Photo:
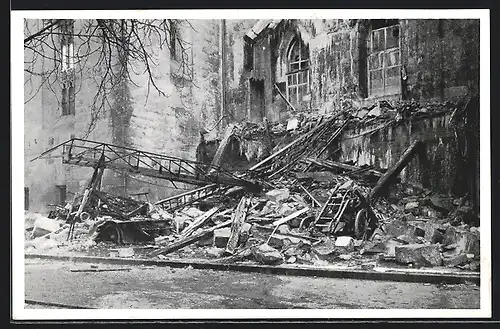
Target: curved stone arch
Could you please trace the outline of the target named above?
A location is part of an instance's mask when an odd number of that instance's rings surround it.
[[[304,47],[307,47],[297,31],[287,31],[282,36],[278,46],[277,53],[277,62],[276,77],[278,82],[283,81],[286,77],[287,72],[288,74],[289,53],[292,47],[295,42],[301,42]]]

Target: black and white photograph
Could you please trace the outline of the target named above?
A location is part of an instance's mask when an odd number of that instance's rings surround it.
[[[491,222],[489,122],[489,10],[315,10],[274,10],[34,11],[12,12],[12,246],[14,319],[126,319],[359,318],[452,317],[485,318],[491,316]]]

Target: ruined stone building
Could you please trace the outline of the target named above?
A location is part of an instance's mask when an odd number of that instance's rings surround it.
[[[479,96],[479,20],[401,20],[395,19],[373,20],[226,20],[223,24],[216,20],[193,20],[170,29],[169,47],[160,49],[154,39],[145,45],[156,64],[150,67],[151,73],[133,59],[128,59],[130,69],[123,73],[131,76],[110,89],[105,102],[95,97],[100,87],[97,78],[105,74],[104,68],[98,65],[100,54],[91,52],[101,46],[99,39],[88,42],[81,36],[86,20],[66,20],[51,39],[60,51],[59,62],[39,56],[35,66],[40,71],[58,70],[57,79],[48,80],[25,69],[25,191],[29,210],[43,210],[50,203],[62,203],[71,199],[89,177],[92,169],[63,165],[57,158],[29,161],[45,150],[74,137],[106,142],[194,160],[201,128],[208,131],[207,138],[213,140],[220,138],[224,126],[231,122],[284,122],[306,112],[327,113],[370,105],[380,100],[451,101],[466,96]],[[352,138],[341,143],[342,153],[340,160],[354,160],[358,165],[371,164],[387,169],[415,136],[424,133],[431,142],[429,166],[438,166],[423,181],[451,192],[457,171],[445,166],[454,162],[451,139],[454,133],[448,123],[450,118],[446,116],[389,128],[369,137]],[[148,188],[152,199],[158,199],[170,193],[167,189],[141,181],[122,173],[106,172],[102,184],[112,192],[124,194]],[[123,57],[119,48],[110,47],[107,54],[113,63],[119,66]],[[43,29],[44,20],[27,20],[27,33]],[[422,168],[409,166],[406,175],[411,178],[422,176]],[[25,49],[25,62],[34,57],[32,49]],[[161,94],[151,85],[150,74],[154,76]]]

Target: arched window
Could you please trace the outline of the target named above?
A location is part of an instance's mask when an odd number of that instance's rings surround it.
[[[296,104],[302,101],[302,99],[309,91],[309,53],[307,48],[301,40],[296,37],[290,44],[287,54],[287,99],[292,103]]]

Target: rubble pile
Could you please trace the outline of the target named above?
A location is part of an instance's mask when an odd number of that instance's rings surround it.
[[[81,216],[69,223],[63,218],[56,220],[57,226],[38,218],[40,225],[31,226],[30,248],[53,248],[66,242],[62,237],[71,236],[70,225],[76,226],[76,233],[72,237],[87,248],[95,242],[119,245],[143,245],[140,253],[111,250],[110,254],[118,257],[169,258],[201,258],[221,262],[252,262],[265,265],[298,264],[325,266],[339,263],[370,269],[381,263],[417,267],[446,266],[475,271],[479,269],[479,219],[466,199],[440,195],[413,184],[397,182],[396,177],[422,144],[418,141],[408,147],[394,167],[383,172],[376,168],[336,162],[329,157],[329,148],[346,126],[364,120],[400,120],[415,116],[449,110],[449,106],[421,106],[415,103],[392,104],[381,102],[372,107],[320,117],[303,115],[292,124],[289,132],[284,125],[247,125],[236,132],[242,138],[249,138],[266,130],[286,137],[265,157],[241,175],[259,181],[260,191],[239,187],[222,189],[175,209],[94,191],[84,211],[90,216]],[[382,197],[380,191],[391,188],[393,197]],[[78,213],[78,203],[74,203],[70,213]],[[203,201],[205,207],[196,207]]]

